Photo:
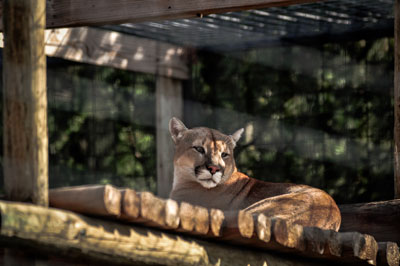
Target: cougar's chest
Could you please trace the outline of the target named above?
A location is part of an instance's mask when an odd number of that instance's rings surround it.
[[[225,210],[236,210],[246,208],[249,204],[247,196],[251,187],[248,183],[248,179],[239,178],[239,179],[233,178],[235,179],[230,180],[224,184],[211,189],[207,189],[195,182],[193,182],[182,184],[174,188],[169,197],[178,201],[184,201],[196,205],[198,205],[209,208],[215,208]]]

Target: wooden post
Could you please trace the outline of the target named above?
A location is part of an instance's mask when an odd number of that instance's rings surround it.
[[[3,7],[4,42],[3,88],[4,92],[3,96],[4,156],[4,180],[6,197],[10,200],[21,201],[29,201],[44,206],[48,206],[48,151],[47,118],[46,77],[46,59],[44,51],[44,34],[46,10],[46,0],[33,1],[17,0],[3,0]]]
[[[172,187],[173,177],[173,158],[174,148],[168,128],[169,120],[174,116],[182,119],[183,110],[182,81],[158,75],[156,83],[156,111],[157,159],[157,195],[164,198],[168,197]]]
[[[395,32],[395,43],[394,45],[395,55],[394,84],[394,190],[395,198],[400,198],[400,0],[396,0],[394,5],[395,21],[395,26],[394,24]]]

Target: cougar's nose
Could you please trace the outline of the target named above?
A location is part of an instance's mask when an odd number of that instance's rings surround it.
[[[209,170],[211,174],[215,174],[216,172],[220,171],[220,168],[218,166],[212,165],[207,165],[207,169]]]

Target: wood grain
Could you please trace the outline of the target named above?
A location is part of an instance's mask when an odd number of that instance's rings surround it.
[[[3,56],[3,145],[3,156],[4,188],[7,199],[18,201],[29,201],[44,206],[48,206],[48,152],[46,74],[46,58],[44,52],[45,0],[33,1],[16,1],[8,0],[2,1],[4,14],[3,18],[5,38]]]
[[[356,231],[374,236],[377,241],[384,242],[390,241],[400,243],[400,227],[397,225],[400,224],[400,199],[384,201],[365,203],[351,204],[339,205],[342,218],[342,223],[340,229],[341,232]]]
[[[249,0],[245,1],[237,0],[220,1],[216,0],[205,0],[201,1],[189,0],[172,0],[168,1],[158,0],[132,0],[134,1],[118,0],[111,1],[103,0],[91,0],[87,1],[71,0],[47,0],[47,28],[53,28],[79,26],[119,24],[131,22],[134,23],[140,22],[170,19],[175,19],[201,17],[208,14],[220,13],[252,9],[256,9],[279,6],[286,6],[305,3],[317,2],[322,0]]]
[[[397,244],[393,242],[378,242],[378,258],[377,256],[378,261],[378,265],[382,265],[395,266],[399,265],[400,255],[399,248]]]
[[[241,247],[254,248],[267,251],[276,251],[291,254],[290,256],[307,258],[310,262],[316,258],[337,263],[347,263],[363,265],[398,265],[398,246],[392,242],[385,242],[378,245],[375,239],[370,235],[357,232],[339,232],[312,227],[305,227],[292,223],[287,220],[270,217],[260,214],[243,211],[225,211],[214,209],[209,209],[184,202],[178,203],[170,199],[161,199],[148,192],[136,193],[132,190],[124,189],[122,195],[121,204],[122,214],[130,212],[123,207],[126,201],[136,202],[133,206],[140,209],[139,215],[131,215],[129,219],[125,219],[123,215],[114,217],[132,223],[140,223],[144,226],[172,230],[176,233],[182,233],[215,241],[237,245]],[[97,193],[97,199],[93,197],[91,201],[103,202],[103,194]],[[128,199],[128,195],[139,197],[139,205],[136,200]],[[67,204],[63,206],[74,206],[77,204]],[[69,197],[65,194],[61,199]],[[94,188],[87,187],[88,191]],[[85,195],[94,194],[85,192]]]
[[[395,0],[394,9],[395,20],[394,25],[394,60],[394,193],[395,198],[400,199],[400,0]]]
[[[49,194],[49,198],[50,206],[57,208],[64,209],[86,214],[105,216],[119,216],[121,213],[121,192],[116,188],[110,185],[83,185],[85,186],[64,187],[62,188],[50,189]]]

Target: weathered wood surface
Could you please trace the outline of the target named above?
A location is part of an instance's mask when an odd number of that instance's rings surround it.
[[[170,154],[174,154],[174,147],[169,130],[169,120],[173,117],[183,117],[183,93],[182,82],[179,80],[158,76],[156,80],[156,127],[157,165],[157,195],[164,198],[168,197],[172,188],[173,178],[173,161]]]
[[[54,28],[78,26],[100,25],[119,24],[131,22],[139,22],[169,19],[192,18],[209,14],[262,8],[278,6],[284,6],[321,1],[322,0],[246,0],[248,1],[234,0],[225,1],[211,0],[198,1],[192,0],[172,0],[166,2],[162,0],[135,1],[115,0],[114,1],[100,0],[78,1],[80,0],[47,0],[47,22],[46,24],[48,28]]]
[[[29,201],[44,206],[48,206],[48,147],[47,124],[46,65],[44,50],[45,0],[36,1],[7,0],[2,2],[4,15],[3,19],[5,40],[3,54],[3,149],[3,158],[4,188],[7,199],[19,201]]]
[[[134,190],[130,189],[122,189],[121,191],[120,189],[121,195],[121,208],[120,219],[129,221],[130,220],[134,220],[138,218],[140,214],[140,197]]]
[[[378,241],[388,241],[400,243],[400,199],[395,200],[365,203],[340,205],[339,207],[342,215],[342,223],[339,231],[356,231],[372,235]]]
[[[184,236],[177,236],[168,233],[146,228],[123,224],[87,217],[67,211],[50,208],[45,208],[28,204],[0,201],[1,226],[0,235],[0,245],[9,248],[26,248],[43,250],[47,253],[63,256],[74,257],[78,259],[84,257],[101,261],[105,264],[115,265],[119,263],[133,265],[260,265],[299,266],[312,265],[320,265],[320,262],[314,262],[297,258],[292,258],[244,248],[212,243]]]
[[[59,208],[81,213],[94,215],[107,216],[119,216],[121,212],[121,192],[116,188],[110,185],[84,185],[86,186],[69,187],[53,189],[49,189],[49,202],[51,207]]]
[[[378,253],[378,257],[379,265],[388,265],[390,266],[399,265],[400,255],[399,248],[397,244],[393,242],[378,242],[378,248],[379,246]]]
[[[47,56],[56,57],[78,62],[92,64],[100,66],[108,66],[125,70],[147,73],[155,75],[178,79],[187,79],[189,77],[185,51],[182,47],[166,43],[101,29],[85,27],[80,27],[76,28],[66,28],[50,30],[45,30],[45,52]],[[0,47],[3,47],[4,35],[0,33]]]
[[[394,44],[395,42],[394,49],[394,193],[396,199],[400,199],[400,0],[395,0],[394,9],[395,18],[394,33]]]
[[[386,249],[380,248],[380,256],[377,256],[378,250],[378,244],[372,236],[356,232],[338,232],[316,228],[303,227],[299,225],[293,225],[282,219],[272,219],[263,215],[252,214],[242,211],[223,212],[215,209],[210,210],[184,202],[178,203],[170,199],[164,200],[155,196],[149,192],[137,193],[131,189],[122,192],[120,207],[121,211],[121,221],[132,223],[139,223],[143,225],[165,229],[178,233],[195,236],[221,242],[226,242],[259,249],[283,252],[302,257],[323,259],[333,263],[348,263],[364,265],[376,265],[378,259],[378,266],[381,259],[389,258],[391,265],[396,265],[395,255],[398,248],[395,243],[388,244]],[[134,210],[124,207],[126,201],[133,202]],[[99,197],[98,201],[102,201],[103,197]],[[128,195],[131,199],[127,199]]]

